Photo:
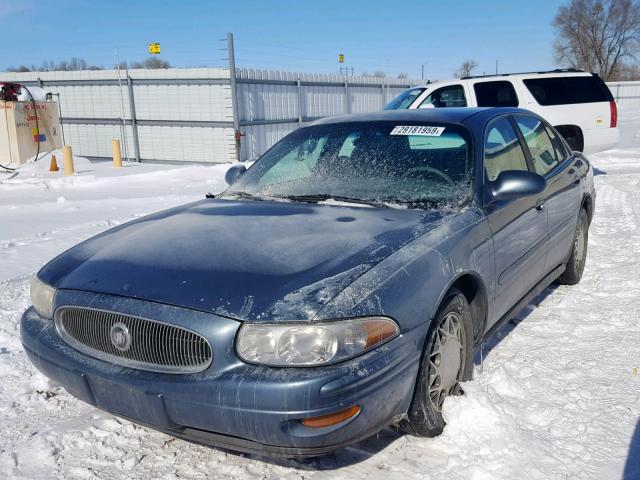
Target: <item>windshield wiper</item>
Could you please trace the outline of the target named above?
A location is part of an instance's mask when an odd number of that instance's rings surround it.
[[[278,198],[282,198],[294,201],[312,203],[317,203],[323,201],[331,200],[348,203],[362,204],[377,207],[381,207],[385,206],[382,202],[378,202],[374,200],[370,200],[345,196],[325,194],[313,194],[311,195],[296,195],[278,196]]]

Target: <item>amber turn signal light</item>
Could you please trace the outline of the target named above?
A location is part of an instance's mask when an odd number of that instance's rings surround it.
[[[306,426],[312,428],[320,428],[335,425],[355,416],[360,410],[360,406],[353,406],[341,411],[321,416],[308,418],[301,420],[301,423]]]

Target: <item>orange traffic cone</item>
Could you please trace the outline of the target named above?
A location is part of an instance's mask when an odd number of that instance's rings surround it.
[[[59,168],[57,164],[56,157],[57,156],[53,155],[51,157],[50,167],[50,171],[52,172],[56,172],[59,171]]]

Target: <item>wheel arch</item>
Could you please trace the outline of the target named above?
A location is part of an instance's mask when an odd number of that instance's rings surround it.
[[[589,219],[590,224],[592,220],[594,215],[594,203],[593,199],[591,195],[587,193],[585,193],[584,198],[583,197],[581,208],[585,210]]]
[[[572,150],[580,151],[580,152],[584,151],[584,136],[582,128],[580,126],[572,124],[566,124],[564,125],[555,125],[554,127],[558,132],[568,143]]]
[[[487,324],[488,310],[488,296],[486,287],[480,275],[475,272],[469,271],[461,273],[454,277],[440,295],[431,316],[432,320],[436,315],[443,302],[447,299],[452,290],[456,289],[464,295],[469,305],[474,328],[474,343],[477,344],[484,333]]]

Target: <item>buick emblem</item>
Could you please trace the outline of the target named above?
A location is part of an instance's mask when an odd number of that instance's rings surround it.
[[[128,329],[126,325],[122,323],[115,323],[110,330],[110,340],[113,346],[119,350],[124,352],[130,348],[131,344],[131,336]]]

